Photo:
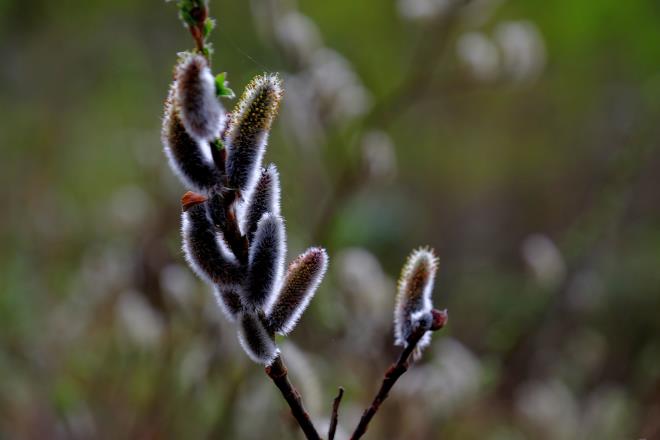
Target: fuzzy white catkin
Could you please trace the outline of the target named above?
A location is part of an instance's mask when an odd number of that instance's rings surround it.
[[[281,97],[283,92],[280,79],[277,75],[264,75],[255,77],[247,87],[235,109],[232,111],[226,138],[227,152],[227,170],[230,186],[245,193],[249,193],[257,180],[266,146],[268,136],[273,120],[277,114]]]
[[[273,339],[265,328],[260,318],[256,313],[247,312],[240,315],[238,321],[239,326],[238,330],[239,342],[246,353],[254,362],[269,366],[279,353],[279,350]]]
[[[241,295],[241,290],[240,286],[221,286],[217,284],[214,287],[213,293],[217,303],[223,313],[230,322],[234,322],[239,314],[242,310]]]
[[[198,191],[204,192],[219,181],[220,176],[216,168],[212,165],[202,149],[198,140],[189,133],[182,121],[181,109],[176,96],[178,88],[175,81],[171,86],[166,102],[164,115],[162,123],[161,140],[171,168],[185,186]]]
[[[257,229],[249,250],[248,261],[248,272],[245,293],[243,297],[244,306],[248,309],[265,309],[274,298],[274,294],[281,281],[283,273],[286,246],[285,239],[284,223],[281,217],[267,212],[258,223]]]
[[[193,136],[202,141],[209,141],[218,137],[221,131],[225,113],[216,96],[214,78],[204,57],[200,55],[184,55],[176,70],[177,94],[177,100],[181,110],[182,119],[187,131]]]
[[[433,319],[432,315],[429,311],[425,310],[421,310],[410,315],[410,328],[414,329],[418,326],[422,326],[428,328],[430,328]],[[414,351],[413,356],[415,360],[419,359],[422,351],[430,344],[431,340],[431,332],[427,331],[418,341]],[[406,345],[402,343],[401,345]]]
[[[206,207],[203,203],[191,207],[182,213],[182,227],[183,249],[185,257],[193,271],[203,280],[210,284],[216,284],[229,287],[236,286],[242,281],[242,277],[239,266],[234,256],[226,252],[220,244],[221,237],[212,224],[206,212]]]
[[[406,341],[414,329],[417,319],[430,312],[432,308],[431,296],[438,265],[438,261],[433,251],[427,248],[419,248],[409,256],[404,266],[399,280],[397,297],[394,316],[395,345],[406,346]],[[422,347],[429,343],[427,333],[417,347]]]
[[[241,228],[243,232],[247,237],[248,241],[252,241],[255,232],[259,221],[265,213],[270,213],[276,215],[280,215],[280,183],[279,174],[275,165],[271,163],[268,167],[264,168],[248,198],[248,202],[244,209],[240,214],[242,221]]]
[[[314,295],[318,286],[322,280],[328,265],[328,257],[326,251],[321,248],[310,248],[294,260],[290,265],[280,291],[272,306],[267,312],[269,329],[274,332],[282,334],[287,334],[292,331]]]

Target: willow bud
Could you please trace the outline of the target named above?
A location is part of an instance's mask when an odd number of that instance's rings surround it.
[[[234,256],[221,246],[222,237],[216,230],[211,222],[207,212],[205,197],[189,192],[182,198],[183,211],[182,220],[183,249],[187,260],[192,269],[205,281],[223,286],[235,286],[241,284],[242,278],[239,265]]]
[[[185,54],[177,66],[175,73],[177,88],[177,99],[181,109],[182,121],[187,131],[193,136],[202,141],[210,141],[218,137],[221,131],[225,113],[216,96],[215,89],[215,80],[208,66],[207,60],[201,55]]]
[[[267,313],[267,324],[270,331],[282,334],[286,334],[293,330],[299,319],[313,297],[327,269],[328,259],[326,251],[321,248],[310,248],[294,260],[290,265],[279,293],[273,305]]]
[[[180,179],[185,186],[203,192],[221,180],[220,173],[204,154],[198,141],[190,135],[185,128],[181,118],[181,111],[176,98],[176,82],[171,87],[165,106],[165,110],[162,124],[161,139],[172,170]]]
[[[279,175],[276,166],[271,163],[268,167],[263,169],[255,186],[251,193],[248,203],[242,215],[243,220],[242,229],[249,241],[252,241],[255,232],[259,221],[265,213],[280,214],[280,188]]]
[[[270,365],[280,352],[272,336],[266,329],[262,322],[261,317],[255,313],[246,312],[239,315],[239,327],[238,331],[239,341],[243,349],[252,360],[266,366]]]
[[[403,268],[398,284],[398,290],[394,316],[395,345],[405,346],[408,338],[418,325],[427,325],[421,320],[430,319],[430,313],[432,309],[431,296],[438,265],[438,259],[430,248],[419,248],[409,256]],[[430,337],[427,332],[417,346],[423,346],[427,345]],[[430,320],[428,325],[430,329]]]
[[[248,275],[246,283],[246,290],[244,296],[244,305],[249,308],[258,309],[264,308],[274,296],[274,292],[281,281],[285,255],[285,236],[283,218],[267,212],[258,223],[257,229],[249,250],[248,263]]]
[[[230,186],[243,192],[249,192],[257,178],[266,146],[268,134],[273,120],[276,116],[283,91],[279,77],[275,75],[263,75],[253,79],[247,87],[235,109],[231,114],[226,140],[228,152],[227,165]]]
[[[230,286],[232,285],[225,286],[215,285],[213,293],[217,303],[229,321],[234,322],[242,309],[240,286]]]

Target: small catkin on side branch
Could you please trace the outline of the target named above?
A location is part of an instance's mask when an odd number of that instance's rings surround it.
[[[423,349],[430,343],[431,333],[444,327],[448,318],[447,312],[433,309],[431,296],[438,265],[438,261],[433,250],[426,248],[419,248],[411,253],[404,266],[398,284],[398,289],[394,317],[395,345],[404,346],[399,358],[386,372],[380,387],[370,406],[366,409],[352,435],[351,440],[360,439],[366,432],[369,424],[372,419],[396,382],[409,369],[409,359],[416,360],[420,357]]]
[[[397,361],[389,367],[385,374],[380,387],[370,406],[365,410],[354,431],[350,438],[352,440],[356,440],[362,437],[366,432],[370,422],[377,412],[382,404],[388,396],[390,391],[401,376],[408,370],[410,359],[417,347],[421,339],[431,331],[437,331],[444,327],[448,318],[447,312],[433,309],[429,313],[429,319],[425,319],[418,322],[412,332],[408,337],[406,346],[401,353]]]
[[[404,265],[398,284],[398,290],[395,308],[394,319],[395,344],[404,347],[408,344],[407,340],[419,320],[425,318],[432,308],[431,295],[438,266],[438,259],[430,248],[419,248],[412,252]],[[426,333],[417,344],[416,357],[421,354],[421,350],[430,343],[430,334]]]

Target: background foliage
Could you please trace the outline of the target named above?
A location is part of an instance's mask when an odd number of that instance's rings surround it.
[[[660,438],[660,207],[658,203],[660,118],[660,6],[659,2],[473,0],[468,6],[449,0],[215,1],[214,68],[225,72],[237,93],[256,73],[282,71],[287,90],[266,158],[280,167],[291,255],[314,243],[330,249],[330,272],[296,332],[284,346],[285,357],[315,419],[326,419],[337,384],[347,387],[339,428],[352,428],[377,385],[377,378],[394,356],[391,331],[394,281],[409,249],[425,243],[437,248],[442,263],[433,302],[450,309],[451,323],[434,341],[421,363],[404,376],[371,427],[370,439]],[[183,189],[168,170],[159,140],[160,114],[177,52],[192,46],[171,5],[158,1],[19,1],[0,0],[0,172],[3,206],[0,225],[0,438],[264,438],[299,438],[283,403],[261,370],[244,356],[206,289],[184,265],[180,249],[178,201]]]

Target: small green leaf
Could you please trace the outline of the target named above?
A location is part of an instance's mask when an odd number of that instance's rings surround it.
[[[214,147],[219,151],[223,150],[225,148],[224,144],[220,138],[216,138],[212,143],[213,147]]]
[[[191,14],[191,10],[185,7],[181,7],[179,11],[179,15],[181,20],[183,21],[185,25],[190,26],[195,26],[196,22],[194,18],[193,18]]]
[[[206,38],[210,35],[211,31],[215,28],[216,23],[214,19],[210,18],[208,18],[204,21],[203,32],[203,37]]]
[[[226,80],[226,72],[222,72],[216,76],[215,80],[216,90],[216,94],[218,97],[232,99],[235,97],[235,93],[230,87],[229,89],[229,84]]]
[[[198,25],[198,22],[195,16],[194,12],[199,12],[200,8],[207,8],[207,0],[180,0],[176,3],[179,10],[179,15],[182,21],[189,27]]]
[[[206,42],[201,52],[207,60],[211,61],[212,56],[214,52],[213,44]]]
[[[179,10],[179,15],[182,21],[186,24],[190,24],[191,20],[192,22],[192,18],[190,15],[191,7],[190,2],[185,0],[182,0],[177,2],[177,6]]]

